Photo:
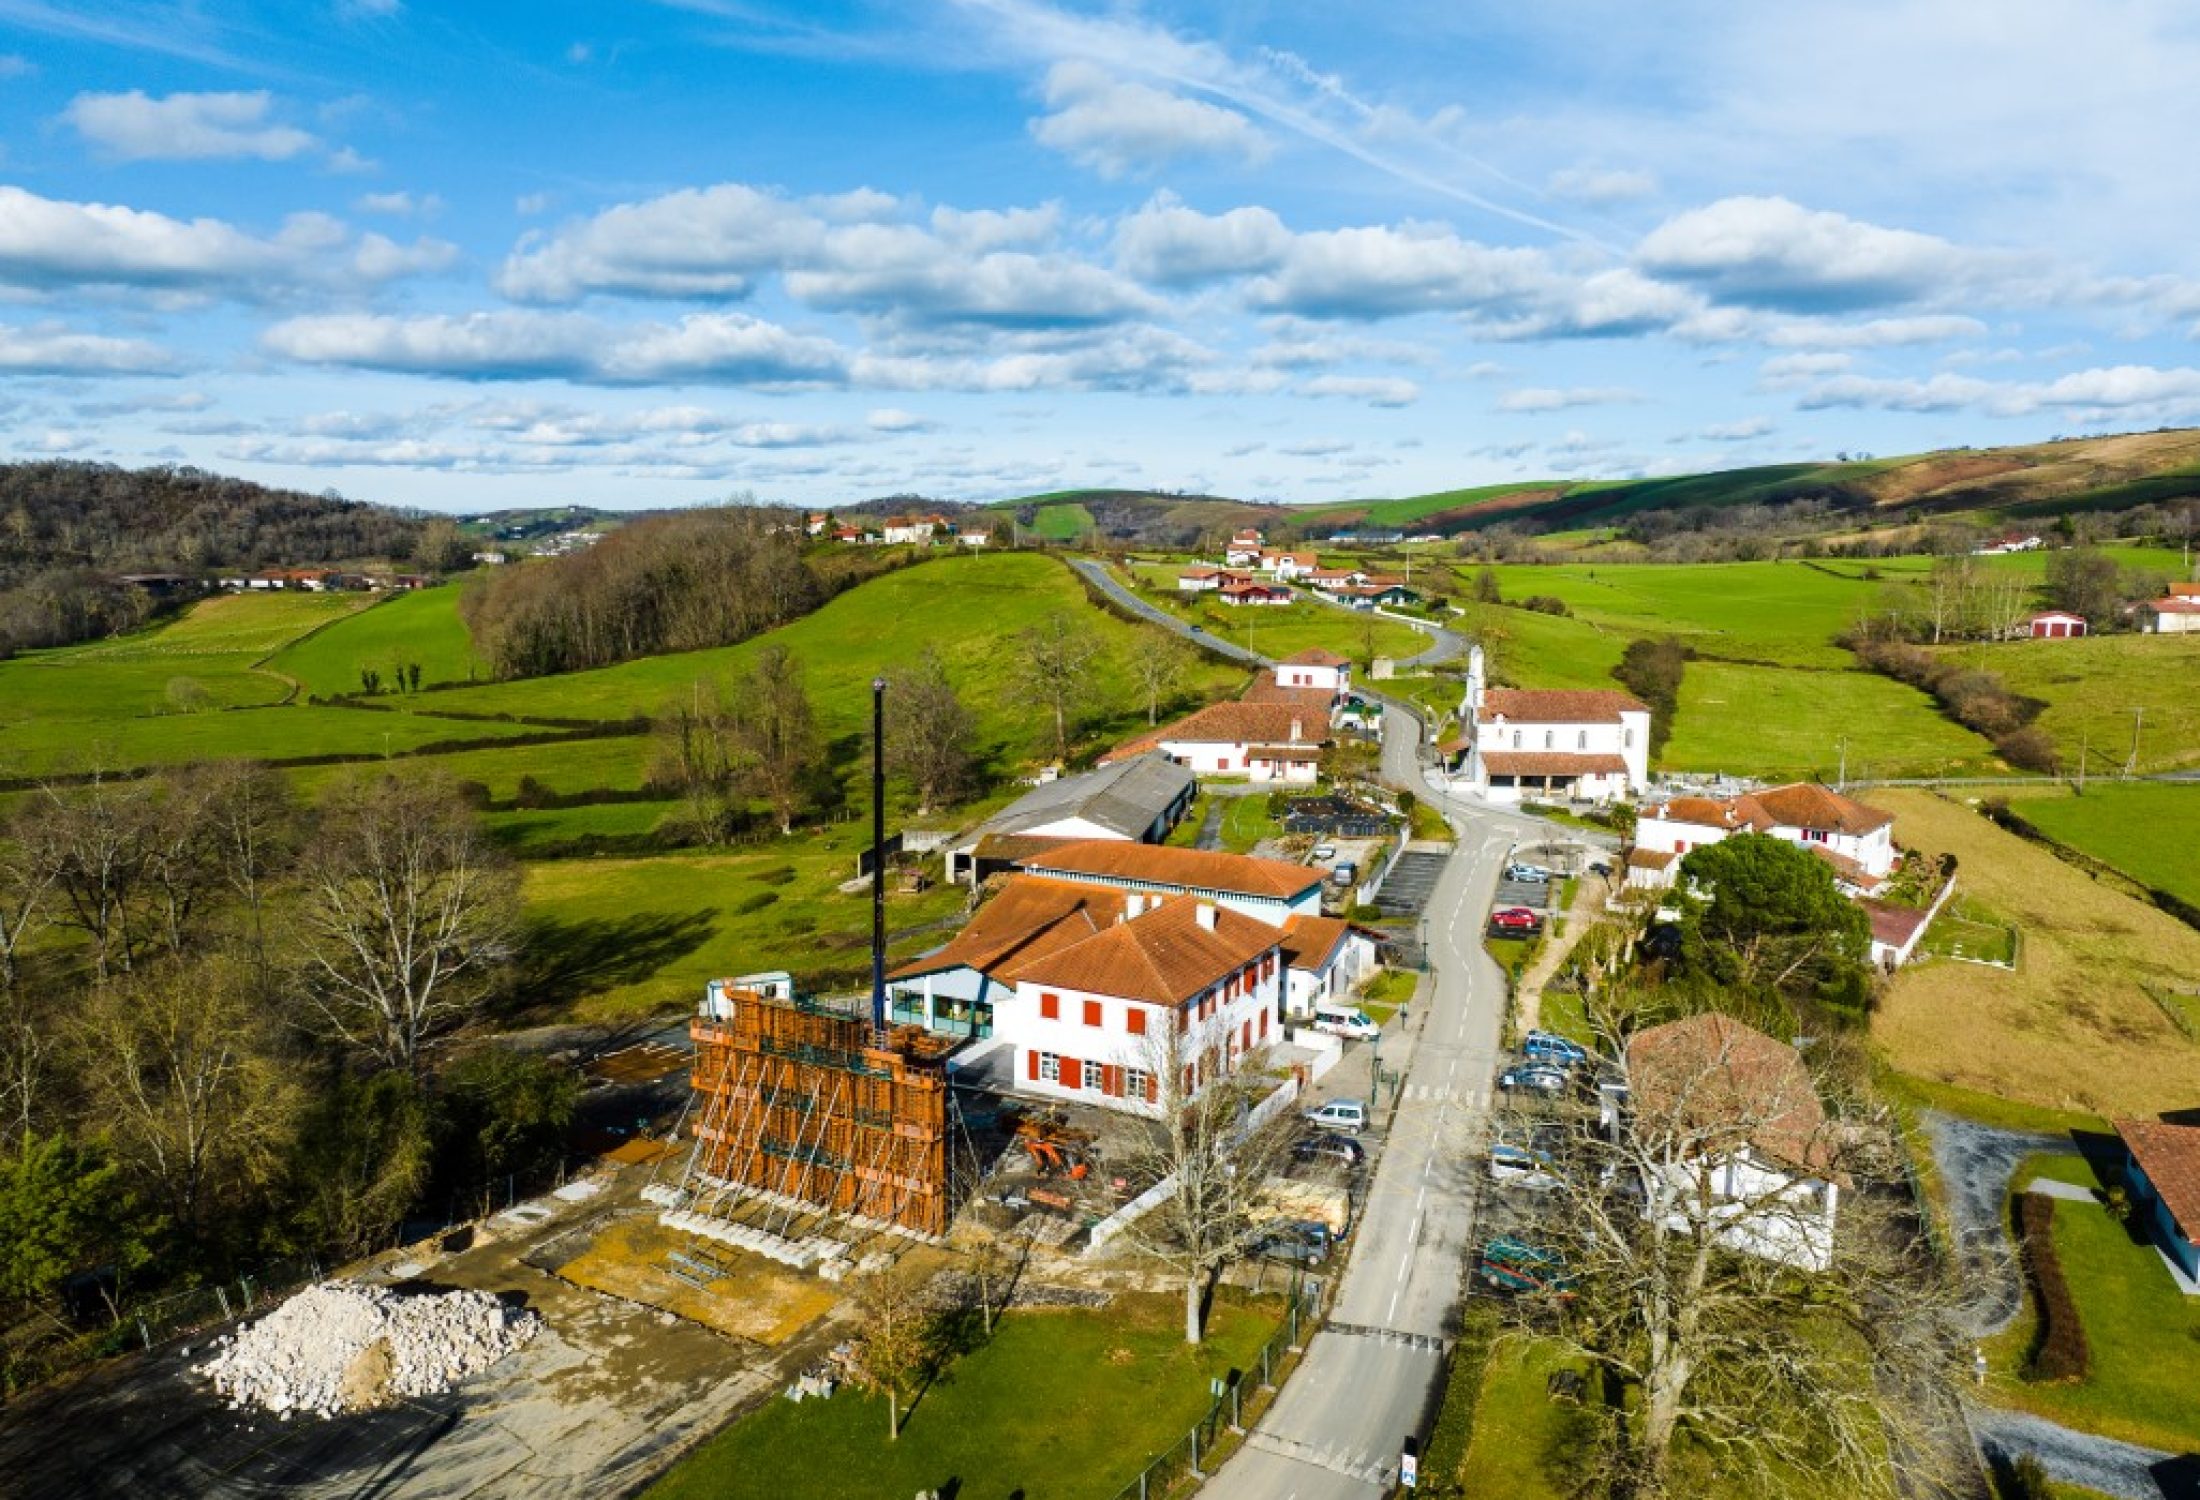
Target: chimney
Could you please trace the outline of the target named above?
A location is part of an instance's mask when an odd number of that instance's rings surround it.
[[[1125,897],[1124,921],[1138,916],[1144,911],[1145,897],[1140,893],[1132,892]]]
[[[1209,932],[1214,931],[1216,926],[1217,908],[1210,902],[1200,902],[1195,909],[1195,918],[1200,928]]]

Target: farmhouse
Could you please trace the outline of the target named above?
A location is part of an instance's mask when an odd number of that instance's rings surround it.
[[[1239,702],[1216,703],[1130,742],[1101,757],[1102,765],[1156,750],[1196,772],[1243,775],[1253,780],[1311,785],[1317,778],[1321,746],[1328,740],[1328,713],[1292,703]]]
[[[1280,606],[1290,604],[1294,596],[1290,588],[1251,581],[1237,581],[1222,585],[1217,592],[1222,603],[1235,606]]]
[[[2088,633],[2087,621],[2081,616],[2062,611],[2047,611],[2031,616],[2028,622],[2028,635],[2034,639],[2052,639],[2082,637]]]
[[[957,542],[961,547],[977,549],[990,545],[992,537],[989,531],[982,529],[965,529],[957,532]]]
[[[1310,648],[1283,659],[1274,667],[1274,678],[1277,686],[1322,689],[1335,695],[1349,690],[1351,669],[1348,658],[1320,648]]]
[[[1648,782],[1649,707],[1630,695],[1614,691],[1540,691],[1485,688],[1483,652],[1477,646],[1470,651],[1460,734],[1438,747],[1454,780],[1495,801],[1517,801],[1528,797],[1567,798],[1602,802],[1627,795]]]
[[[2200,1296],[2200,1127],[2143,1120],[2117,1120],[2114,1125],[2126,1152],[2125,1173],[2135,1207],[2144,1217],[2147,1232],[2169,1266],[2183,1293]]]
[[[1285,581],[1294,580],[1319,569],[1319,557],[1312,551],[1279,551],[1263,553],[1259,562],[1259,569]]]
[[[950,524],[945,517],[934,515],[913,515],[890,518],[884,523],[883,540],[890,545],[899,544],[930,545],[938,533],[950,529]]]
[[[1101,838],[1158,844],[1186,813],[1196,795],[1196,779],[1190,771],[1157,751],[1133,756],[1089,771],[1040,785],[950,844],[944,857],[948,881],[974,884],[1012,866],[1018,858],[1058,843]]]
[[[2137,612],[2141,630],[2148,633],[2163,634],[2178,634],[2200,632],[2200,597],[2183,596],[2173,592],[2169,596],[2139,605]]]
[[[1400,579],[1362,574],[1353,574],[1347,580],[1328,582],[1317,587],[1310,582],[1315,591],[1331,601],[1357,608],[1394,607],[1416,604],[1421,597]]]
[[[1707,1013],[1640,1031],[1627,1044],[1628,1118],[1615,1124],[1648,1144],[1644,1211],[1671,1231],[1692,1228],[1708,1210],[1720,1243],[1738,1252],[1805,1269],[1823,1270],[1830,1264],[1839,1194],[1848,1184],[1835,1162],[1823,1106],[1796,1049],[1724,1015]],[[1708,1170],[1712,1202],[1702,1202],[1699,1186]]]
[[[1818,784],[1796,783],[1723,800],[1682,796],[1639,807],[1635,838],[1635,854],[1661,857],[1659,864],[1630,857],[1628,883],[1653,887],[1670,885],[1679,856],[1739,832],[1764,833],[1805,847],[1832,866],[1841,888],[1851,896],[1876,893],[1897,858],[1892,840],[1893,817]]]
[[[2005,555],[2040,550],[2044,545],[2043,539],[2037,534],[2017,532],[2004,534],[1988,544],[1975,549],[1973,555]]]
[[[1180,573],[1177,582],[1178,590],[1185,592],[1198,592],[1213,591],[1232,584],[1248,584],[1253,581],[1250,574],[1239,570],[1196,564]]]
[[[1262,533],[1257,530],[1243,530],[1234,535],[1225,550],[1224,562],[1232,567],[1244,567],[1257,566],[1262,560],[1264,549]]]

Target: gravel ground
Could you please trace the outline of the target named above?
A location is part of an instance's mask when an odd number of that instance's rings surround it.
[[[1993,1460],[2006,1460],[2027,1452],[2038,1458],[2053,1479],[2128,1500],[2196,1500],[2200,1495],[2200,1458],[2184,1457],[2075,1432],[2029,1414],[1981,1408],[1971,1413],[1971,1426],[1982,1450]]]
[[[2004,1201],[2012,1173],[2023,1158],[2036,1153],[2071,1149],[2068,1136],[1999,1129],[1929,1110],[1922,1115],[1958,1238],[1969,1260],[1987,1287],[1977,1314],[1976,1328],[1982,1338],[2006,1327],[2022,1307],[2023,1288],[2012,1258],[2004,1215]]]

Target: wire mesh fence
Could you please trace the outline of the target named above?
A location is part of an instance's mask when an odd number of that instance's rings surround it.
[[[54,1322],[47,1337],[30,1337],[0,1348],[0,1396],[9,1396],[93,1361],[139,1350],[149,1351],[177,1337],[261,1311],[290,1292],[323,1276],[321,1264],[310,1257],[270,1263],[233,1279],[189,1289],[120,1308],[105,1326],[85,1331]]]
[[[1256,1420],[1320,1323],[1327,1284],[1323,1278],[1302,1278],[1294,1284],[1282,1322],[1245,1368],[1228,1381],[1218,1381],[1209,1409],[1195,1425],[1146,1465],[1139,1475],[1119,1491],[1113,1500],[1157,1500],[1194,1491],[1231,1448],[1231,1439],[1245,1433],[1248,1413]]]

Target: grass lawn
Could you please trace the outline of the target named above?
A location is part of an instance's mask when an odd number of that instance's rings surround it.
[[[2141,901],[2119,894],[2040,847],[2006,832],[1961,803],[1912,788],[1865,792],[1865,800],[1896,814],[1895,841],[1933,857],[1952,852],[1958,859],[1959,892],[2023,929],[2022,961],[2015,972],[1969,964],[1927,962],[1899,971],[1872,1017],[1872,1034],[1896,1072],[2044,1109],[2099,1115],[2145,1115],[2192,1106],[2200,1052],[2162,1013],[2143,986],[2176,988],[2200,972],[2200,934]]]
[[[2141,884],[2169,892],[2200,907],[2200,863],[2192,855],[2200,845],[2200,785],[2157,783],[2090,783],[2083,797],[2057,794],[2030,795],[2014,802],[2015,811],[2053,838],[2109,864]]]
[[[1944,906],[1919,943],[1919,955],[1976,960],[1989,963],[2011,964],[2016,961],[2018,949],[2015,929],[2002,915],[1960,891]]]
[[[530,775],[556,793],[569,794],[599,788],[630,790],[641,788],[650,762],[651,743],[644,735],[496,749],[480,749],[422,758],[413,763],[419,768],[432,768],[461,781],[475,781],[487,786],[493,798],[507,801],[515,795],[520,778]],[[293,784],[309,795],[332,778],[345,774],[346,766],[294,768],[289,774]],[[475,727],[500,728],[446,720],[426,720],[444,725],[445,737],[469,737]]]
[[[856,850],[868,841],[868,824],[857,818],[793,839],[718,851],[683,851],[638,858],[607,857],[534,862],[525,867],[525,911],[532,928],[524,949],[532,972],[522,985],[530,1019],[596,1019],[646,1014],[693,1004],[709,978],[772,969],[790,969],[808,989],[856,989],[868,971],[869,896],[836,889],[855,875]],[[889,931],[960,916],[966,891],[938,885],[918,896],[888,891]],[[892,944],[896,962],[946,941],[950,929],[923,933]],[[622,807],[536,815],[597,822],[600,814],[630,815],[637,809]],[[557,836],[574,836],[566,821]]]
[[[2086,1111],[2062,1110],[2030,1105],[1979,1091],[1916,1076],[1894,1072],[1882,1072],[1877,1082],[1881,1090],[1913,1109],[1933,1109],[1984,1124],[2020,1131],[2109,1133],[2112,1128],[2106,1117]]]
[[[2008,1331],[1988,1344],[1989,1359],[2001,1377],[1993,1389],[1997,1400],[2078,1428],[2174,1452],[2200,1450],[2200,1404],[2192,1399],[2193,1374],[2200,1365],[2200,1299],[2182,1296],[2157,1252],[2096,1205],[2057,1201],[2054,1211],[2054,1242],[2090,1345],[2093,1366],[2086,1380],[2075,1384],[2027,1383],[2015,1377],[2036,1335],[2035,1315],[2029,1307]]]
[[[288,705],[230,711],[69,724],[64,734],[0,732],[0,762],[32,771],[174,765],[204,759],[241,758],[277,761],[330,754],[403,756],[429,743],[500,738],[543,732],[521,724],[471,723],[414,714],[333,707]]]
[[[2048,703],[2036,725],[2054,738],[2068,768],[2076,768],[2082,742],[2090,747],[2087,759],[2095,772],[2122,767],[2133,748],[2134,709],[2143,709],[2136,769],[2142,772],[2200,766],[2200,636],[2106,635],[2059,641],[2020,641],[1948,649],[1959,662],[1998,673],[2013,691]]]
[[[595,805],[564,809],[528,810],[486,814],[485,823],[491,833],[509,852],[525,860],[548,846],[565,843],[591,835],[609,838],[638,836],[652,832],[667,815],[678,810],[678,803],[654,801]]]
[[[1016,633],[1061,612],[1104,647],[1088,695],[1087,744],[1108,744],[1144,727],[1144,706],[1132,686],[1130,665],[1157,627],[1135,626],[1090,606],[1075,578],[1059,560],[1039,554],[952,556],[874,579],[835,598],[813,614],[738,646],[656,657],[585,672],[450,690],[427,699],[436,708],[580,718],[617,718],[654,713],[695,683],[744,666],[767,643],[782,645],[802,660],[821,729],[830,737],[847,737],[851,754],[869,719],[869,683],[876,674],[913,662],[927,645],[937,650],[952,681],[979,717],[979,739],[1000,764],[1017,765],[1051,753],[1051,729],[1013,682]],[[1242,687],[1242,673],[1200,658],[1174,709],[1181,711]]]
[[[1996,765],[1989,742],[1941,716],[1927,695],[1890,679],[1858,671],[1801,671],[1696,661],[1686,666],[1674,729],[1660,764],[1672,770],[1729,772],[1782,780],[1834,778],[1840,763],[1839,741],[1849,739],[1847,769],[1852,777],[1929,775]]]
[[[1570,1491],[1562,1465],[1568,1433],[1582,1420],[1580,1408],[1552,1402],[1546,1393],[1549,1377],[1568,1364],[1552,1344],[1509,1338],[1499,1343],[1489,1360],[1475,1417],[1474,1435],[1462,1468],[1470,1483],[1469,1493],[1515,1500],[1562,1500]]]
[[[1285,833],[1281,820],[1271,815],[1268,809],[1269,795],[1260,791],[1243,796],[1223,799],[1226,810],[1220,831],[1223,847],[1232,853],[1247,854],[1263,839],[1281,839]]]
[[[797,1404],[776,1398],[709,1441],[646,1492],[649,1500],[730,1500],[735,1497],[805,1500],[910,1496],[933,1488],[975,1500],[1027,1495],[1036,1500],[1108,1500],[1203,1417],[1210,1406],[1209,1379],[1247,1366],[1276,1326],[1276,1306],[1218,1299],[1203,1346],[1183,1345],[1181,1299],[1166,1295],[1121,1296],[1107,1310],[1015,1311],[999,1325],[993,1341],[955,1362],[915,1406],[898,1441],[887,1441],[885,1401],[849,1392]]]
[[[387,682],[393,680],[398,664],[415,663],[421,667],[423,684],[458,682],[489,675],[473,652],[469,636],[457,613],[458,586],[448,585],[384,597],[372,607],[348,616],[283,649],[267,664],[274,670],[299,681],[308,695],[328,696],[360,692],[360,667],[375,667]]]
[[[1632,635],[1603,628],[1587,621],[1513,608],[1468,603],[1466,614],[1453,621],[1450,628],[1484,645],[1492,684],[1537,689],[1616,690],[1618,685],[1611,675]]]
[[[1378,974],[1361,993],[1357,1003],[1377,1024],[1387,1024],[1399,1007],[1411,1001],[1418,987],[1420,976],[1413,970],[1389,969]]]
[[[1074,542],[1086,537],[1094,524],[1094,519],[1085,505],[1075,502],[1050,504],[1037,510],[1030,527],[1031,532],[1042,539],[1059,542]]]

